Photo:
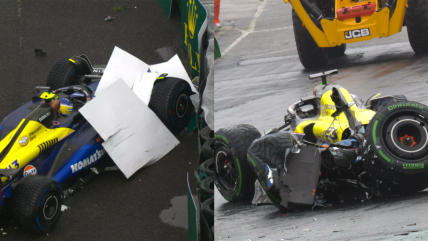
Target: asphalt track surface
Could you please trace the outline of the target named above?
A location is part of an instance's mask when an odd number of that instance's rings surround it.
[[[60,1],[41,0],[37,1],[21,0],[21,10],[18,10],[18,1],[4,0],[0,2],[0,119],[21,105],[31,100],[35,86],[45,84],[50,69],[57,59],[78,54],[86,54],[94,64],[107,64],[114,47],[118,46],[149,64],[154,64],[166,61],[177,53],[188,70],[188,60],[186,54],[180,45],[180,15],[174,11],[170,20],[165,16],[157,0],[138,1],[134,0],[111,1],[107,0],[86,0]],[[41,236],[28,234],[4,217],[0,217],[0,240],[144,240],[187,240],[187,229],[180,227],[176,227],[162,222],[160,215],[162,211],[170,208],[172,199],[186,194],[186,173],[190,172],[191,180],[190,187],[197,187],[192,174],[197,167],[198,160],[197,133],[175,135],[181,143],[171,152],[154,165],[142,169],[128,180],[118,171],[105,173],[99,176],[65,200],[65,205],[72,209],[65,211],[56,228],[48,235]],[[187,205],[175,213],[169,213],[171,219],[177,216],[187,215]],[[124,5],[130,7],[125,13],[117,13],[111,9],[118,5]],[[36,56],[34,52],[35,47],[47,52],[47,56]],[[105,22],[107,16],[117,17],[115,21]]]
[[[222,27],[215,30],[223,55],[221,59],[216,60],[215,69],[215,130],[237,124],[252,124],[262,133],[282,125],[288,107],[304,96],[311,95],[314,87],[320,84],[321,80],[309,80],[307,75],[325,70],[338,68],[339,74],[330,78],[329,82],[341,85],[364,100],[377,93],[388,94],[404,94],[411,100],[427,104],[426,92],[428,88],[428,55],[416,56],[409,45],[406,26],[400,33],[385,39],[377,39],[348,45],[344,56],[330,61],[328,66],[322,69],[305,70],[298,59],[291,19],[291,5],[275,0],[222,0],[220,15]],[[215,240],[413,240],[428,240],[427,209],[428,192],[405,196],[373,199],[363,203],[335,203],[332,207],[312,210],[311,207],[302,207],[286,215],[281,215],[275,207],[268,205],[256,207],[247,202],[229,203],[216,190],[215,201]]]

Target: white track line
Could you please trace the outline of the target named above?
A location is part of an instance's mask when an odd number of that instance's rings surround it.
[[[268,0],[264,0],[257,8],[257,10],[251,23],[248,30],[246,31],[242,31],[242,35],[237,39],[229,46],[222,52],[222,56],[224,56],[235,46],[250,33],[252,33],[254,30],[256,23],[256,21],[261,14],[267,1]]]

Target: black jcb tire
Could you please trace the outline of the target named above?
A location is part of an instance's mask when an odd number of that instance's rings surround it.
[[[256,141],[252,144],[248,151],[248,161],[250,165],[257,174],[258,179],[261,185],[265,191],[267,195],[274,205],[282,212],[287,211],[287,208],[280,205],[282,199],[279,192],[273,191],[267,189],[267,179],[268,171],[266,165],[270,168],[276,168],[278,171],[283,169],[284,162],[285,156],[285,152],[287,148],[291,149],[293,147],[291,138],[289,133],[279,132],[264,136]]]
[[[213,177],[208,177],[201,182],[200,187],[201,191],[203,194],[211,196],[214,195],[214,186],[215,178]]]
[[[214,158],[210,158],[202,163],[199,167],[200,171],[211,177],[212,176],[214,176],[214,171],[215,167],[214,162]]]
[[[202,153],[206,160],[207,159],[214,157],[214,140],[209,140],[205,142],[204,143],[202,146]]]
[[[171,77],[165,77],[166,79],[158,80],[153,88],[150,101],[149,106],[164,124],[169,129],[173,132],[177,132],[183,129],[187,124],[191,116],[193,106],[189,96],[191,95],[192,91],[188,83],[184,80]]]
[[[215,165],[215,171],[216,185],[220,193],[226,200],[231,201],[250,200],[254,194],[254,183],[256,179],[256,175],[248,164],[247,157],[247,150],[255,139],[261,136],[258,130],[251,125],[244,124],[242,125],[238,125],[218,130],[214,135],[215,145],[215,155],[214,159]]]
[[[380,192],[384,195],[391,195],[403,193],[420,191],[428,186],[428,113],[428,107],[420,103],[408,101],[389,104],[385,106],[377,112],[368,125],[365,135],[366,143],[364,147],[363,162],[365,168],[374,181]]]
[[[292,12],[292,16],[293,26],[296,44],[297,49],[300,60],[303,66],[307,69],[321,67],[327,65],[328,61],[328,53],[327,48],[323,48],[319,47],[308,31],[303,25],[301,20],[293,8]]]
[[[408,36],[410,44],[415,53],[428,53],[428,0],[408,0],[408,7],[406,11],[405,18],[406,23],[407,27]]]
[[[207,126],[201,130],[201,137],[204,142],[214,138],[214,131],[209,128],[209,126]]]
[[[339,57],[343,56],[346,50],[346,44],[342,44],[342,45],[334,47],[328,48],[327,49],[328,53],[328,57],[330,58]]]
[[[55,181],[49,178],[41,176],[27,176],[22,179],[16,187],[13,199],[13,218],[17,224],[23,227],[23,229],[29,232],[40,234],[47,234],[57,225],[62,213],[61,209],[64,198],[63,192],[59,184]]]
[[[70,62],[68,58],[61,58],[55,63],[51,69],[46,84],[46,86],[50,86],[53,90],[68,86],[75,84],[75,80],[76,66],[72,63]]]

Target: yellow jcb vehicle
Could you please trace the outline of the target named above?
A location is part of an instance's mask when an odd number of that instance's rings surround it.
[[[311,79],[322,78],[322,84],[315,88],[312,96],[305,97],[289,107],[285,119],[285,124],[262,135],[252,125],[244,124],[221,129],[215,133],[215,168],[216,186],[224,198],[229,201],[236,201],[267,196],[273,204],[282,211],[286,211],[290,204],[321,205],[328,201],[352,199],[364,201],[377,196],[386,196],[419,191],[428,187],[428,168],[424,168],[428,161],[428,107],[420,103],[408,101],[404,95],[385,96],[377,94],[368,99],[365,104],[358,96],[350,94],[344,87],[326,82],[326,76],[339,72],[335,70],[310,75]]]
[[[343,55],[346,48],[346,44],[364,41],[376,38],[385,38],[400,32],[404,23],[407,27],[408,36],[411,46],[416,53],[428,53],[428,0],[284,0],[285,4],[289,2],[293,6],[292,15],[293,26],[298,53],[302,65],[306,68],[312,68],[326,66],[329,57],[335,57]]]

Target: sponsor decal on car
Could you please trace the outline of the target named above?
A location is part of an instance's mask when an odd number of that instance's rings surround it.
[[[105,150],[103,149],[99,150],[96,150],[96,152],[83,160],[75,164],[70,166],[72,170],[72,173],[74,173],[85,168],[86,167],[96,162],[105,154]]]
[[[325,108],[331,110],[336,110],[336,109],[335,105],[333,105],[325,104]]]
[[[52,124],[56,126],[60,125],[60,122],[56,121],[51,122],[54,123]]]
[[[29,142],[29,137],[27,136],[22,136],[21,138],[20,136],[18,143],[19,143],[21,147],[25,147]]]
[[[51,112],[47,112],[46,114],[39,118],[39,122],[41,122],[49,116],[51,115]]]
[[[38,133],[42,128],[40,125],[39,127],[29,134],[30,140],[30,141],[34,140],[37,136],[36,137],[36,133]]]
[[[12,165],[8,165],[5,169],[15,169],[19,168],[20,164],[19,166],[18,160],[15,160],[15,161],[10,164]]]
[[[32,175],[36,175],[37,174],[37,170],[34,166],[30,165],[27,165],[24,169],[23,175],[26,176]]]
[[[344,33],[346,41],[347,40],[354,38],[364,37],[366,36],[370,36],[370,32],[369,28],[363,28],[365,29],[361,29],[346,31]]]

